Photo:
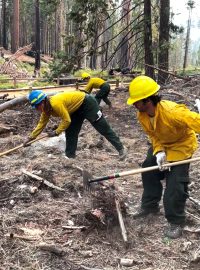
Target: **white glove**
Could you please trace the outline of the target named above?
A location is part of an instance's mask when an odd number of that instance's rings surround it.
[[[158,165],[160,171],[164,170],[163,169],[162,167],[166,160],[166,154],[163,150],[162,152],[158,152],[156,155],[156,161]]]

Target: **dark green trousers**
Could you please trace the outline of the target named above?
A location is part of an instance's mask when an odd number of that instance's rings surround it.
[[[185,212],[184,212],[186,200],[188,197],[189,170],[189,164],[182,164],[184,165],[173,166],[169,172],[169,170],[161,171],[158,170],[142,173],[143,190],[142,201],[142,208],[150,210],[154,208],[157,208],[161,199],[163,190],[163,186],[161,180],[166,179],[166,187],[164,191],[163,200],[164,208],[165,212],[165,216],[169,223],[178,224],[184,224],[185,220]],[[143,168],[157,165],[156,158],[153,154],[152,148],[150,148],[147,154],[147,156],[142,166]]]
[[[111,105],[111,101],[108,98],[109,92],[110,94],[110,85],[107,83],[103,83],[105,84],[101,85],[100,89],[95,96],[95,97],[97,101],[99,105],[102,99],[107,105]]]
[[[114,146],[117,151],[120,151],[123,147],[123,146],[119,138],[116,134],[112,129],[106,120],[103,116],[98,104],[96,100],[93,96],[89,95],[86,94],[86,96],[80,108],[71,115],[71,123],[69,127],[65,132],[66,140],[66,148],[65,152],[67,157],[72,158],[74,158],[76,152],[78,140],[78,136],[82,126],[84,120],[87,119],[98,132],[103,136]]]

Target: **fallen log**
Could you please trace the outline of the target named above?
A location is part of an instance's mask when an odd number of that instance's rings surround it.
[[[26,94],[25,96],[16,98],[13,99],[3,103],[3,104],[0,105],[0,113],[7,109],[9,109],[15,106],[28,102],[28,97]],[[51,96],[56,94],[59,92],[50,92],[52,93],[47,93],[47,96]]]
[[[22,172],[26,175],[27,175],[33,179],[39,181],[43,183],[47,186],[54,189],[61,191],[63,191],[65,190],[61,188],[57,186],[56,186],[48,181],[44,179],[43,178],[33,174],[23,169],[22,168]]]
[[[181,79],[188,81],[192,80],[191,79],[190,77],[184,77],[168,71],[158,68],[152,65],[146,64],[144,65],[147,66],[162,72],[173,76],[178,78]]]
[[[2,112],[7,109],[9,109],[17,105],[27,102],[28,100],[27,96],[23,96],[23,97],[16,98],[6,102],[0,105],[0,112]]]

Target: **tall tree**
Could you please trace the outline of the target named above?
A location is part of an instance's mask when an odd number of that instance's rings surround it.
[[[11,44],[11,49],[12,53],[14,53],[18,50],[19,46],[19,0],[13,0],[13,14],[12,27]]]
[[[152,37],[151,18],[151,0],[144,0],[144,41],[145,59],[145,64],[154,65],[153,55],[152,48]],[[152,78],[154,78],[154,70],[146,65],[145,68],[145,75],[149,76]]]
[[[35,70],[36,76],[39,71],[40,69],[40,11],[39,0],[35,0]]]
[[[169,55],[169,26],[170,6],[170,0],[160,0],[160,19],[159,38],[159,46],[158,61],[158,65],[160,69],[168,70],[169,68],[169,59],[168,61]],[[165,83],[168,77],[168,74],[163,72],[159,70],[158,73],[158,80],[161,84]]]
[[[191,24],[191,20],[192,10],[194,7],[195,2],[193,0],[189,0],[187,3],[187,6],[189,11],[188,18],[187,31],[185,45],[184,61],[183,66],[183,73],[185,73],[185,69],[187,65],[188,54],[189,46],[190,34]]]
[[[7,11],[6,0],[2,0],[2,44],[5,49],[8,49],[8,43],[7,32],[6,19],[7,15],[6,17],[7,13],[6,15]]]
[[[130,30],[129,32],[130,27],[128,27],[130,23],[130,14],[131,4],[131,0],[123,0],[122,3],[122,18],[121,23],[123,28],[125,24],[127,27],[123,32],[121,36],[121,39],[122,45],[120,49],[120,62],[119,64],[120,68],[124,68],[129,66],[130,57],[129,42]]]

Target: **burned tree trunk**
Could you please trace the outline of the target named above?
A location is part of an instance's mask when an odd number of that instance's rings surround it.
[[[35,5],[35,75],[37,76],[40,70],[40,13],[39,4],[39,0],[36,0]]]
[[[145,64],[149,64],[147,65],[145,65],[145,75],[146,75],[154,79],[154,69],[148,66],[148,65],[154,65],[152,47],[152,38],[151,19],[151,1],[149,0],[145,0],[144,3],[144,40],[145,58]]]
[[[14,53],[18,50],[19,46],[19,0],[14,0],[13,3],[14,7],[13,14],[13,21],[12,28],[13,32],[11,38],[11,49],[12,53]]]
[[[159,46],[158,63],[158,67],[161,69],[168,71],[169,65],[168,56],[169,58],[169,26],[170,6],[170,0],[161,0],[160,3],[160,20],[159,39]],[[164,73],[160,70],[158,73],[158,82],[162,84],[164,84],[166,81],[168,77],[167,73]]]

